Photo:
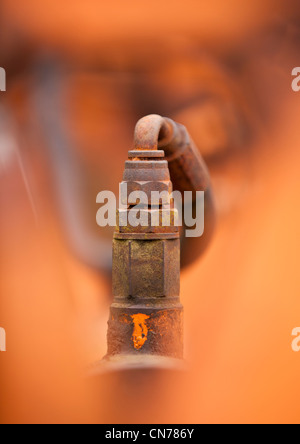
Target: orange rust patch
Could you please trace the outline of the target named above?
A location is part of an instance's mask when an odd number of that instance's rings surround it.
[[[146,320],[149,319],[150,316],[143,314],[140,313],[138,314],[131,315],[132,321],[133,319],[134,327],[132,337],[134,348],[138,350],[142,348],[144,344],[147,340],[148,330],[148,328],[146,324]]]

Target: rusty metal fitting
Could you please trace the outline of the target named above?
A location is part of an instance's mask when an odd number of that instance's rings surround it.
[[[179,399],[180,390],[184,390],[185,366],[183,359],[183,308],[180,302],[180,248],[184,253],[184,266],[200,255],[207,244],[212,232],[214,214],[208,175],[201,157],[197,152],[184,127],[164,118],[155,115],[145,117],[138,122],[135,130],[134,145],[128,156],[125,167],[121,189],[121,204],[117,214],[118,223],[115,230],[113,242],[113,266],[112,275],[114,300],[110,308],[107,338],[107,353],[103,360],[93,365],[89,373],[93,382],[92,389],[100,403],[101,419],[114,417],[123,420],[125,410],[136,419],[137,412],[141,412],[141,418],[154,417],[157,411],[157,393],[161,393],[160,399],[169,399],[170,392],[166,388],[172,386]],[[162,199],[153,206],[151,191],[171,193],[174,185],[175,191],[205,191],[205,234],[200,238],[185,239],[185,227],[179,229],[176,222],[176,211],[169,199]],[[147,221],[146,227],[129,223],[128,211],[142,212]],[[136,196],[129,196],[133,191],[144,191],[148,200],[148,206],[140,202],[139,208],[135,208]],[[164,220],[165,214],[168,210],[171,215],[171,222],[168,226]],[[119,223],[125,214],[128,223]],[[159,220],[154,226],[152,216]],[[147,399],[141,409],[141,399]],[[194,206],[195,202],[192,197],[190,204]]]
[[[167,162],[164,158],[164,150],[157,150],[159,134],[162,130],[166,136],[171,129],[168,124],[164,129],[164,119],[158,125],[158,119],[148,116],[136,129],[134,140],[134,149],[129,152],[128,160],[125,164],[125,169],[121,186],[121,202],[129,207],[117,210],[117,224],[113,244],[113,289],[114,301],[111,307],[108,325],[108,342],[107,359],[128,359],[128,356],[160,356],[176,358],[183,358],[183,309],[179,299],[180,285],[180,248],[179,231],[176,222],[176,210],[171,206],[164,208],[165,204],[170,204],[168,197],[173,190]],[[119,222],[122,214],[128,217],[129,211],[135,211],[146,218],[146,226],[133,226],[129,223],[120,227]],[[135,191],[143,191],[147,197],[147,205],[136,210],[131,207],[138,203],[136,198],[130,195]],[[166,192],[157,206],[151,206],[152,191]],[[169,218],[169,225],[165,223],[165,218]],[[158,223],[153,225],[153,219]]]
[[[210,198],[208,172],[200,155],[193,145],[185,128],[169,119],[152,114],[140,120],[136,125],[133,149],[129,151],[121,186],[121,203],[125,206],[117,211],[117,221],[113,242],[113,266],[112,275],[114,300],[110,309],[107,339],[108,347],[105,359],[111,362],[125,363],[135,359],[142,365],[151,362],[151,357],[174,358],[179,359],[183,358],[183,308],[180,302],[180,234],[177,222],[177,214],[170,196],[173,190],[172,179],[178,191],[204,191]],[[147,221],[144,226],[131,224],[128,217],[133,210]],[[165,192],[160,201],[152,205],[152,191]],[[134,191],[144,191],[148,201],[144,203],[135,195]],[[212,201],[208,200],[205,209],[212,213]],[[167,217],[171,223],[164,223]],[[193,237],[193,244],[197,243]],[[195,203],[192,198],[191,205]]]
[[[142,356],[149,363],[149,356],[179,358],[183,357],[183,309],[179,299],[180,283],[180,248],[179,231],[176,222],[176,212],[169,197],[173,189],[167,162],[164,158],[164,150],[157,150],[158,137],[156,119],[149,117],[148,123],[142,122],[143,129],[137,125],[138,133],[135,133],[134,150],[129,151],[128,159],[125,163],[125,169],[121,186],[121,202],[128,206],[117,211],[117,222],[113,243],[113,289],[114,301],[110,310],[107,339],[108,347],[106,359],[113,361],[117,359],[126,360]],[[127,216],[134,211],[145,217],[146,222],[145,226],[134,226],[128,222],[125,226],[118,224],[123,215]],[[136,197],[129,196],[135,191],[143,191],[147,197],[147,205],[138,209],[131,208],[138,203]],[[152,206],[152,191],[167,193],[156,206]],[[164,223],[167,218],[170,224]],[[155,123],[153,129],[151,122]]]

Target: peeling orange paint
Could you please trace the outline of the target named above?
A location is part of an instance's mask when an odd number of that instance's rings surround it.
[[[134,327],[133,331],[132,338],[134,344],[134,348],[138,350],[142,348],[144,344],[147,340],[148,330],[148,328],[146,324],[146,320],[149,319],[150,316],[143,314],[140,313],[138,314],[131,315],[132,320],[133,318]]]

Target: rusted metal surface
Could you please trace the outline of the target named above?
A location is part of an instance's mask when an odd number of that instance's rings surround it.
[[[179,359],[183,357],[183,308],[180,302],[180,234],[174,207],[166,197],[154,206],[151,200],[153,191],[165,191],[169,196],[173,189],[171,177],[178,191],[204,191],[209,196],[209,177],[205,166],[200,156],[194,147],[184,127],[160,116],[152,115],[141,119],[136,126],[134,141],[134,150],[129,151],[129,159],[126,163],[121,190],[121,203],[128,206],[117,211],[117,222],[113,243],[113,290],[114,300],[111,306],[107,337],[108,343],[106,360],[125,361],[134,356],[139,357],[159,356]],[[130,210],[146,216],[147,226],[133,226],[129,222],[125,225],[121,224],[122,217],[129,215]],[[148,199],[147,204],[128,197],[134,191],[143,191]],[[212,201],[206,206],[212,213]],[[169,217],[170,224],[165,224],[165,217]],[[138,202],[141,208],[132,209]],[[196,202],[192,198],[191,206]],[[152,225],[154,219],[159,222]]]

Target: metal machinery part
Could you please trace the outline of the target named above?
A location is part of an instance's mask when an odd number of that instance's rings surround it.
[[[183,308],[180,302],[180,234],[176,219],[176,209],[165,201],[163,195],[159,202],[152,202],[152,191],[172,193],[173,185],[177,191],[193,191],[189,205],[196,205],[196,191],[205,191],[205,233],[203,238],[191,238],[188,244],[201,243],[200,248],[204,249],[212,233],[214,214],[213,201],[211,196],[209,176],[203,160],[191,140],[184,126],[175,123],[171,120],[157,115],[150,115],[140,120],[136,125],[133,150],[129,151],[129,159],[126,163],[121,190],[121,201],[125,206],[117,211],[117,223],[113,243],[113,290],[114,300],[111,306],[107,335],[108,347],[105,361],[127,364],[131,362],[148,365],[161,358],[183,359]],[[130,211],[136,211],[148,221],[147,226],[132,226],[128,217]],[[140,204],[138,209],[134,208],[137,203],[133,191],[143,191],[148,198],[147,205]],[[127,224],[119,224],[126,215]],[[168,227],[164,222],[167,216],[170,222]],[[153,219],[160,222],[152,224]]]

